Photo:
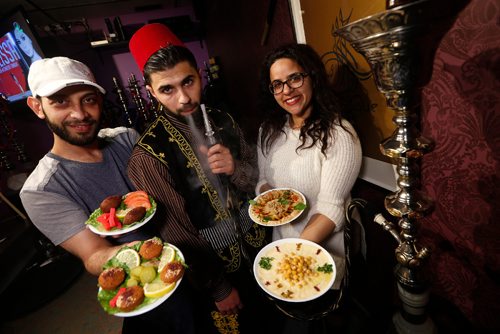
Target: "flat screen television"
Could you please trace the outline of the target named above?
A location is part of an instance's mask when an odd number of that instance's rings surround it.
[[[10,13],[2,18],[0,22],[0,93],[10,102],[14,102],[24,100],[31,95],[27,81],[28,70],[31,63],[44,57],[42,50],[37,41],[37,37],[35,32],[26,16],[25,12],[22,7],[18,7]]]

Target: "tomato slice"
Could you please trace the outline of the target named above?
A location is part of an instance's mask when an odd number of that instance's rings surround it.
[[[151,204],[149,200],[149,199],[138,198],[125,203],[127,207],[133,208],[136,207],[142,206],[146,208],[146,210],[149,210],[151,208]]]
[[[125,199],[134,197],[138,196],[142,196],[143,197],[148,198],[148,194],[144,191],[133,191],[135,192],[131,192],[125,195]]]
[[[110,230],[111,228],[110,224],[109,223],[109,213],[105,213],[96,218],[97,221],[101,223],[105,230]]]

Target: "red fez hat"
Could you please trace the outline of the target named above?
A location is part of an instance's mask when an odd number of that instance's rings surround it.
[[[159,23],[154,23],[152,24],[148,24],[137,30],[131,38],[129,44],[130,51],[141,71],[142,71],[148,59],[156,52],[160,49],[167,46],[172,45],[185,46],[171,31],[167,26]]]

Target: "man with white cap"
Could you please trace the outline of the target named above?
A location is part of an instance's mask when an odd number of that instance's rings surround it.
[[[135,189],[126,174],[126,166],[134,145],[139,137],[135,130],[122,127],[110,129],[101,129],[102,102],[105,91],[95,80],[89,68],[81,62],[65,57],[54,57],[36,61],[31,65],[28,77],[28,83],[34,96],[28,97],[27,104],[39,118],[44,120],[52,131],[54,140],[51,150],[40,160],[38,165],[28,178],[20,192],[22,203],[34,225],[50,240],[81,259],[87,271],[95,275],[99,275],[105,262],[113,256],[122,246],[116,244],[136,240],[144,240],[153,236],[152,231],[145,230],[149,224],[120,238],[114,239],[103,238],[86,229],[85,222],[89,216],[100,204],[103,199],[112,195],[129,193]],[[123,325],[123,333],[133,333],[140,329],[155,331],[166,329],[165,318],[172,313],[167,302],[154,310],[141,316],[125,319]],[[191,316],[192,310],[185,302],[179,287],[171,299],[181,299],[174,307],[188,310],[184,312],[186,317],[175,322],[176,318],[170,319],[171,333],[193,333]]]
[[[85,222],[89,216],[107,196],[126,193],[135,189],[123,171],[138,136],[136,130],[124,128],[107,129],[99,135],[104,89],[97,84],[89,68],[81,62],[64,57],[54,57],[36,61],[31,65],[28,77],[28,82],[33,96],[28,97],[27,104],[38,117],[44,120],[53,134],[53,147],[40,161],[37,167],[28,178],[20,192],[21,201],[31,220],[40,231],[56,245],[60,245],[66,250],[80,258],[89,272],[96,275],[100,273],[103,263],[114,254],[118,248],[112,247],[110,242],[85,228]]]
[[[130,50],[144,76],[147,89],[162,105],[164,112],[152,123],[139,140],[129,162],[128,173],[135,185],[153,194],[158,204],[156,216],[161,217],[159,228],[163,239],[178,246],[185,256],[188,267],[186,274],[195,288],[200,299],[199,305],[206,305],[205,314],[212,316],[205,333],[271,333],[278,319],[266,321],[271,315],[250,271],[251,259],[266,242],[266,230],[251,221],[247,213],[249,199],[253,198],[253,192],[256,181],[256,151],[246,141],[240,128],[229,114],[207,107],[204,119],[202,101],[202,80],[194,55],[165,25],[155,23],[143,26],[132,37],[129,44]],[[231,208],[225,204],[225,189],[217,188],[218,178],[226,181],[236,199],[233,204],[240,203]],[[202,124],[210,124],[218,143],[204,141],[204,133],[210,133]]]

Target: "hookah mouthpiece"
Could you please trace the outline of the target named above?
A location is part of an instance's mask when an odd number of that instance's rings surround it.
[[[204,123],[205,131],[205,135],[207,138],[208,143],[212,146],[218,143],[214,135],[215,133],[213,130],[212,126],[209,121],[205,106],[204,104],[200,104],[200,106],[202,113]]]

